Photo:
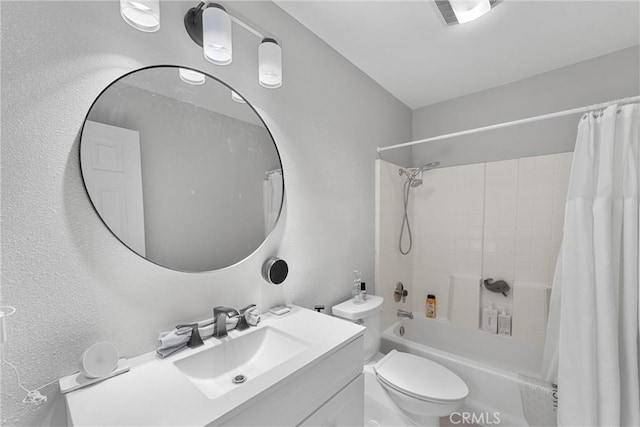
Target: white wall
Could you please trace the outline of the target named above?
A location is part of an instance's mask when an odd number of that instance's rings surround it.
[[[181,323],[209,316],[214,305],[240,306],[257,301],[263,310],[279,302],[293,302],[307,307],[317,304],[332,305],[350,296],[353,268],[364,271],[364,280],[373,283],[374,257],[374,162],[377,146],[410,139],[411,111],[270,2],[233,2],[233,9],[283,40],[284,86],[277,90],[266,90],[257,84],[257,40],[242,30],[234,29],[234,62],[225,68],[209,64],[183,29],[183,15],[195,2],[161,1],[162,26],[158,33],[142,33],[128,26],[120,17],[117,2],[2,2],[2,123],[2,304],[16,305],[18,312],[7,321],[10,338],[3,354],[20,368],[24,384],[31,388],[77,371],[78,355],[92,343],[102,340],[113,341],[125,357],[153,350],[158,332]],[[267,243],[254,256],[237,266],[213,273],[189,274],[170,271],[145,261],[120,244],[98,219],[84,191],[78,164],[78,137],[87,110],[103,88],[127,71],[154,64],[184,65],[204,70],[236,87],[260,112],[272,132],[282,156],[287,200],[284,217]],[[2,425],[33,425],[64,422],[62,400],[53,385],[44,390],[51,399],[43,407],[26,406],[11,371],[2,366]],[[276,253],[290,264],[290,276],[281,287],[268,286],[259,276],[262,261]],[[397,163],[408,162],[408,157],[395,153]]]
[[[413,140],[481,127],[632,96],[640,94],[640,47],[636,46],[590,60],[501,86],[417,109],[413,113]],[[413,161],[414,167],[437,159],[444,166],[502,160],[573,151],[580,114],[576,115],[461,137],[413,146]],[[473,64],[469,65],[469,77],[473,78]],[[392,162],[385,154],[383,158]]]

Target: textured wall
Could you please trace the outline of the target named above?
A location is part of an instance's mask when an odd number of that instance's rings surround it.
[[[414,110],[412,123],[414,140],[575,108],[640,94],[640,45],[512,83]],[[447,166],[518,158],[532,156],[573,151],[576,137],[576,128],[580,114],[570,116],[418,145],[413,147],[413,166],[436,160]]]
[[[257,82],[257,40],[242,30],[234,29],[234,62],[223,68],[207,63],[183,29],[183,14],[194,2],[161,1],[162,26],[158,33],[142,33],[128,26],[119,16],[118,2],[2,2],[2,304],[15,305],[19,311],[8,320],[9,342],[3,353],[20,368],[23,381],[29,389],[76,371],[78,356],[95,341],[106,340],[115,343],[124,357],[154,350],[157,333],[178,323],[206,317],[217,304],[237,306],[257,301],[264,308],[285,301],[307,306],[318,303],[333,304],[351,295],[352,268],[362,269],[365,280],[373,284],[374,254],[374,147],[410,139],[411,111],[270,2],[234,2],[233,9],[283,39],[284,86],[277,90],[262,89]],[[103,88],[127,71],[154,64],[186,65],[206,71],[236,87],[260,111],[273,134],[282,155],[286,192],[285,217],[267,243],[243,263],[217,272],[198,274],[175,273],[145,261],[120,244],[100,222],[85,193],[78,166],[78,137],[87,109]],[[41,407],[25,406],[12,372],[2,366],[2,425],[34,425],[64,422],[64,407],[55,385],[45,389],[51,400]],[[275,253],[290,263],[290,275],[284,285],[274,288],[260,279],[261,261]],[[395,153],[395,162],[407,162],[407,158]]]

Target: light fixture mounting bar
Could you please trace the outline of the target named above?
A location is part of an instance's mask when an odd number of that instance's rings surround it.
[[[232,22],[236,23],[238,25],[243,28],[257,37],[261,39],[267,38],[267,36],[266,36],[257,30],[253,27],[235,16],[231,14],[229,14]]]
[[[186,31],[195,43],[202,47],[203,45],[202,17],[202,13],[206,2],[200,2],[196,7],[190,8],[187,12],[184,17],[184,23]]]
[[[214,5],[220,7],[226,11],[232,21],[261,40],[268,38],[275,40],[280,45],[281,45],[280,41],[264,32],[252,23],[234,12],[233,12],[227,7],[218,2],[200,2],[197,6],[190,8],[184,16],[184,23],[186,31],[195,43],[202,47],[203,46],[202,25],[202,13],[206,8]]]

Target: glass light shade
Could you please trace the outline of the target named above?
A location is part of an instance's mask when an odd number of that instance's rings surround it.
[[[264,39],[260,45],[258,50],[259,74],[259,82],[261,86],[268,88],[277,88],[282,86],[282,52],[280,46],[272,39]]]
[[[459,23],[461,24],[472,21],[487,13],[491,10],[491,5],[489,0],[449,0],[449,2]]]
[[[226,65],[232,63],[232,26],[231,19],[225,10],[218,6],[210,6],[205,9],[202,16],[203,34],[203,49],[205,58],[210,62],[219,65]]]
[[[246,103],[246,101],[239,95],[234,91],[232,89],[231,94],[232,100],[239,103]]]
[[[156,32],[160,27],[160,13],[159,0],[120,0],[120,10],[122,18],[131,26],[141,31],[148,32]]]
[[[179,72],[180,79],[184,82],[193,85],[201,85],[205,83],[205,75],[199,72],[193,70],[181,68],[180,67]]]

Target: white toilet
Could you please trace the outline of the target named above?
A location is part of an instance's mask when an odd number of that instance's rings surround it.
[[[385,355],[378,353],[381,341],[381,314],[383,297],[369,296],[364,304],[355,304],[352,299],[332,307],[332,314],[337,317],[361,324],[367,328],[364,337],[365,412],[365,425],[378,426],[406,424],[421,426],[439,426],[439,417],[447,416],[461,407],[469,392],[468,388],[464,381],[453,372],[435,362],[419,356],[394,350]],[[386,404],[399,409],[399,414],[386,414],[380,408]]]

